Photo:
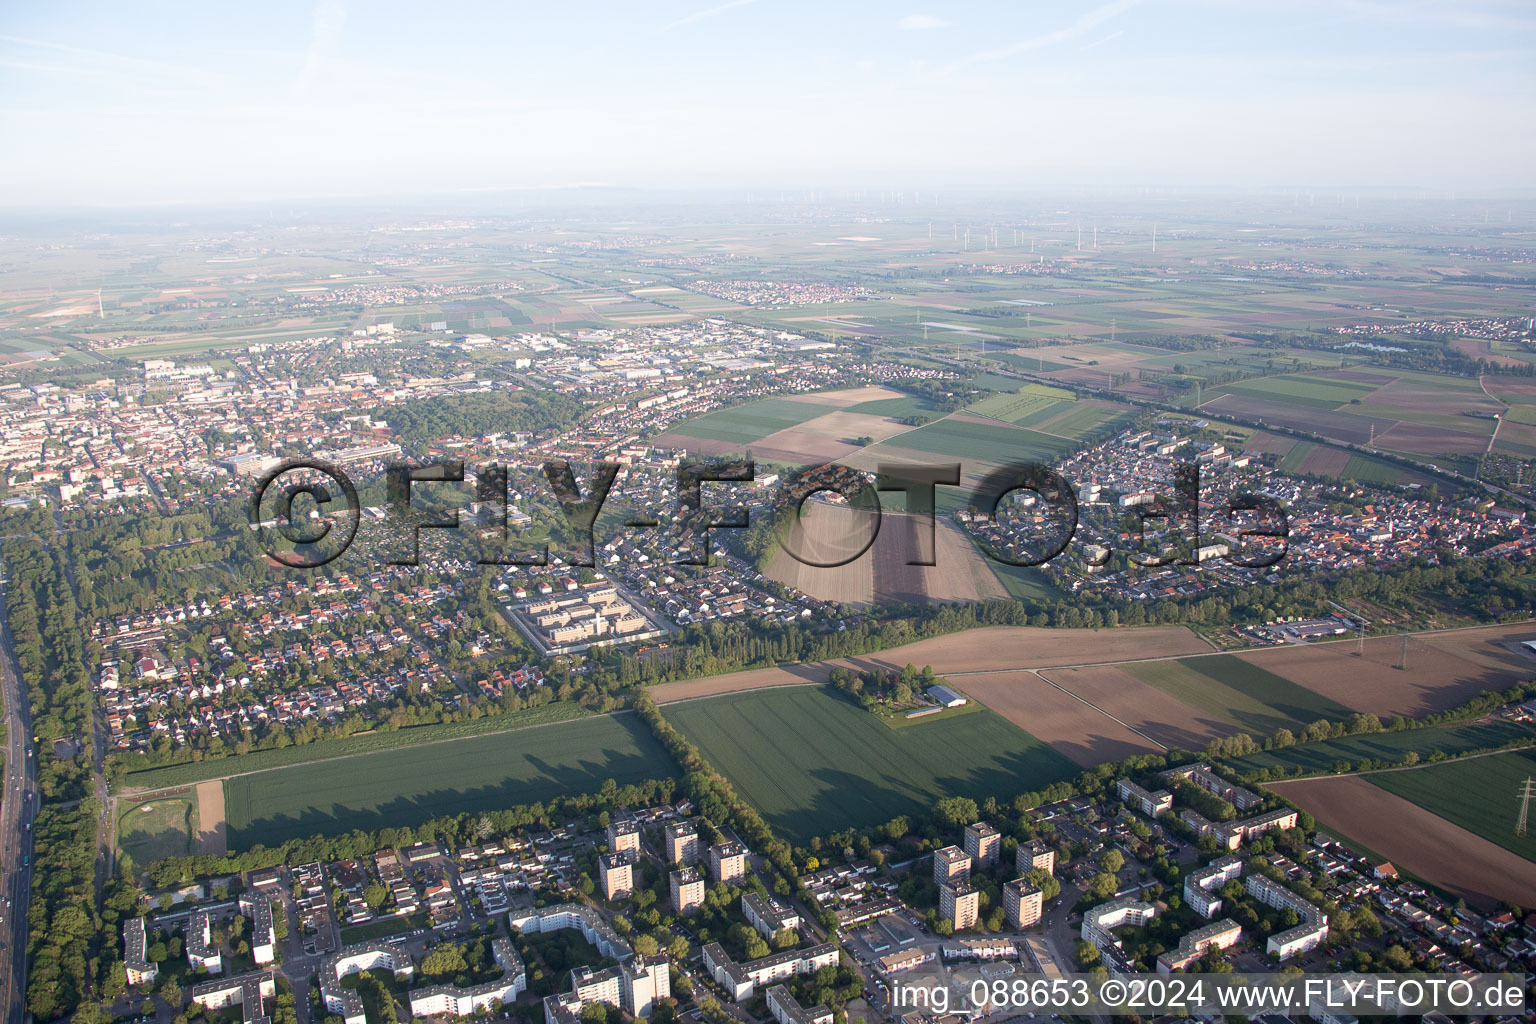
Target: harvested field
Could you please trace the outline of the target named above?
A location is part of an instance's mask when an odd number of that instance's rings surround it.
[[[198,854],[221,856],[227,855],[227,823],[225,817],[224,785],[222,781],[217,780],[199,783],[196,787],[198,832],[195,837]]]
[[[1379,433],[1396,424],[1397,420],[1375,418],[1289,404],[1282,401],[1262,399],[1246,396],[1225,395],[1199,406],[1203,412],[1249,420],[1260,419],[1264,422],[1299,430],[1313,432],[1348,443],[1365,444],[1370,440],[1372,422]]]
[[[826,568],[806,564],[781,548],[775,552],[767,566],[769,576],[818,600],[865,606],[874,601],[874,559],[869,551],[849,564]],[[793,543],[804,545],[803,551],[811,560],[825,562],[836,561],[856,551],[863,545],[876,524],[874,514],[847,506],[811,501],[805,504],[800,522],[800,540]]]
[[[1283,456],[1291,450],[1297,442],[1291,438],[1262,431],[1256,431],[1243,446],[1243,451],[1252,453],[1271,454]]]
[[[1317,444],[1307,452],[1298,469],[1300,473],[1318,476],[1338,476],[1348,464],[1351,457],[1347,451]]]
[[[1445,454],[1460,455],[1480,455],[1486,448],[1493,425],[1491,421],[1487,422],[1488,432],[1480,435],[1450,430],[1436,426],[1402,422],[1384,433],[1378,432],[1375,441],[1377,447],[1432,456]]]
[[[1023,669],[1094,664],[1208,652],[1211,648],[1184,626],[1160,626],[1099,630],[1083,629],[1053,629],[1022,626],[992,626],[931,638],[870,654],[811,664],[781,666],[657,685],[649,691],[658,703],[766,687],[825,681],[831,667],[874,668],[899,668],[909,663],[919,666],[931,665],[938,674],[954,677],[972,673],[1011,672]]]
[[[983,556],[950,518],[935,519],[934,551],[927,538],[924,517],[887,512],[881,518],[878,536],[869,550],[848,565],[826,568],[805,565],[781,549],[768,564],[768,575],[817,599],[859,605],[882,603],[968,602],[1008,596]],[[815,561],[831,561],[859,549],[872,527],[873,516],[843,504],[808,503],[803,521],[805,541]],[[932,565],[908,565],[907,561],[919,558],[936,563]]]
[[[1212,739],[1232,734],[1238,731],[1231,723],[1217,718],[1113,666],[1099,666],[1087,668],[1047,670],[1041,674],[1052,683],[1093,704],[1137,732],[1168,748],[1200,751]],[[1048,733],[1039,734],[1049,742],[1052,738]]]
[[[863,447],[854,443],[858,437],[868,436],[878,441],[911,429],[890,418],[843,410],[827,413],[799,425],[774,432],[751,444],[750,448],[755,458],[812,466],[820,465],[840,459]]]
[[[1087,767],[1145,753],[1162,753],[1162,748],[1156,743],[1061,688],[1034,671],[1021,671],[970,676],[950,683],[1078,764]]]
[[[1363,776],[1354,775],[1266,784],[1273,790],[1311,813],[1323,826],[1366,847],[1373,854],[1386,858],[1399,868],[1486,910],[1501,901],[1526,908],[1536,904],[1536,864],[1377,786]]]
[[[1236,656],[1353,709],[1383,716],[1419,716],[1459,705],[1486,689],[1504,689],[1518,681],[1536,677],[1536,658],[1505,645],[1536,638],[1536,623],[1522,623],[1412,635],[1408,642],[1408,669],[1397,669],[1403,645],[1399,637],[1367,638],[1363,657],[1355,657],[1355,640],[1285,647],[1244,653]]]

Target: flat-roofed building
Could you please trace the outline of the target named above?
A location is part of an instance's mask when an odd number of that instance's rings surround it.
[[[964,851],[982,867],[988,867],[997,863],[1000,859],[1002,838],[1001,833],[987,822],[979,822],[966,827],[964,834]]]
[[[1275,909],[1290,908],[1298,914],[1299,922],[1295,927],[1270,935],[1266,951],[1283,960],[1321,945],[1328,935],[1327,917],[1324,912],[1292,890],[1262,875],[1253,874],[1245,878],[1245,889],[1258,900]]]
[[[275,935],[272,908],[268,895],[258,892],[248,892],[239,898],[238,905],[242,913],[252,920],[249,942],[253,958],[258,965],[270,963],[275,960]]]
[[[511,1005],[526,988],[526,970],[523,962],[508,939],[498,936],[492,940],[492,956],[502,971],[501,976],[473,986],[440,985],[412,990],[410,996],[411,1015],[416,1018],[443,1015],[466,1017],[491,1010],[498,1004]]]
[[[940,885],[939,890],[940,895],[939,906],[941,916],[951,921],[955,931],[962,931],[974,927],[979,917],[979,890],[968,882],[963,880],[955,883]]]
[[[769,989],[767,993],[767,1005],[777,1024],[831,1024],[834,1017],[833,1012],[828,1006],[819,1004],[812,1007],[804,1007],[795,999],[786,986],[778,985]]]
[[[712,979],[726,989],[732,999],[739,1002],[749,999],[758,988],[796,975],[814,973],[824,967],[836,967],[839,961],[838,948],[828,942],[802,949],[784,951],[744,963],[734,962],[719,943],[711,942],[703,947],[704,966]]]
[[[1122,800],[1149,817],[1156,817],[1172,809],[1172,793],[1166,790],[1148,791],[1128,778],[1117,781],[1117,792]]]
[[[639,855],[641,851],[641,837],[639,824],[631,818],[620,821],[611,821],[608,827],[607,833],[609,852],[615,854],[630,852]]]
[[[1036,869],[1054,873],[1055,850],[1038,839],[1019,844],[1016,854],[1016,871],[1021,874]]]
[[[1142,925],[1156,917],[1158,911],[1154,905],[1129,897],[1123,897],[1090,909],[1084,914],[1081,927],[1081,937],[1102,951],[1107,947],[1118,948],[1118,943],[1111,931],[1123,925]]]
[[[240,1007],[242,1024],[270,1024],[270,1017],[264,1012],[263,999],[276,997],[275,978],[271,971],[257,971],[221,979],[216,979],[192,986],[184,990],[189,1001],[206,1010],[217,1011],[236,1005]]]
[[[1243,868],[1241,858],[1229,855],[1185,876],[1184,902],[1204,918],[1213,918],[1224,904],[1217,892],[1228,882],[1241,876]]]
[[[212,914],[206,910],[193,911],[186,926],[184,946],[188,960],[193,968],[202,967],[210,974],[222,974],[222,960],[220,948],[212,941]]]
[[[583,904],[565,903],[547,907],[514,912],[507,917],[509,925],[521,932],[544,933],[565,929],[573,929],[581,932],[585,940],[596,948],[603,956],[622,961],[634,955],[632,947],[616,933],[603,917],[593,908]]]
[[[634,875],[633,854],[626,851],[617,853],[604,854],[599,858],[600,886],[605,900],[619,899],[634,893]]]
[[[933,856],[933,876],[935,883],[942,885],[969,880],[971,870],[971,857],[958,847],[950,846],[934,851]]]
[[[677,913],[691,914],[702,906],[705,892],[705,882],[695,867],[686,867],[670,872],[669,879],[672,907]]]
[[[1014,928],[1027,928],[1041,921],[1043,910],[1043,892],[1023,877],[1007,883],[1003,890],[1004,911],[1008,921]]]
[[[771,941],[779,932],[787,930],[798,930],[802,920],[796,911],[777,905],[751,892],[742,895],[742,909],[747,922],[766,939]]]
[[[740,842],[727,842],[711,846],[709,850],[710,873],[716,881],[732,884],[745,879],[747,850]]]
[[[674,822],[665,827],[666,853],[669,862],[681,864],[685,866],[696,864],[700,859],[700,841],[697,826],[691,822]]]
[[[1230,918],[1220,920],[1193,930],[1182,936],[1176,949],[1163,952],[1157,959],[1157,968],[1160,973],[1170,974],[1175,970],[1186,968],[1200,958],[1211,948],[1226,949],[1235,944],[1241,936],[1241,927]]]
[[[145,920],[141,917],[127,919],[124,925],[124,966],[128,984],[133,985],[145,984],[154,981],[158,973],[158,965],[147,959],[147,941]]]

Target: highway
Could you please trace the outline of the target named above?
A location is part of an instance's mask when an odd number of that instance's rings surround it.
[[[3,966],[3,1000],[5,1024],[19,1024],[23,1019],[26,978],[26,920],[32,868],[32,825],[38,806],[35,765],[31,755],[30,715],[23,694],[6,617],[4,579],[0,577],[0,694],[3,698],[5,731],[5,782],[0,797],[0,891],[4,894],[0,912],[0,958]]]

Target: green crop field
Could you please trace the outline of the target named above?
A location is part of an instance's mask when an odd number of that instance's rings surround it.
[[[1536,835],[1517,836],[1514,831],[1520,802],[1516,796],[1525,780],[1536,776],[1536,759],[1528,750],[1476,758],[1406,771],[1371,774],[1364,777],[1373,784],[1395,794],[1527,859],[1536,860]]]
[[[284,768],[231,778],[225,782],[226,810],[231,851],[259,844],[274,846],[290,838],[417,823],[439,816],[540,802],[565,794],[595,792],[610,777],[621,785],[675,774],[676,766],[635,714],[592,717],[538,728],[418,746]]]
[[[1379,484],[1396,485],[1402,483],[1403,473],[1398,467],[1363,456],[1352,456],[1341,473],[1342,478],[1370,484]]]
[[[279,748],[257,750],[246,754],[146,769],[129,773],[125,782],[125,788],[141,791],[157,790],[246,773],[352,755],[400,748],[442,740],[465,738],[570,720],[588,715],[588,711],[576,702],[554,702],[519,712],[387,731],[359,733],[350,736]]]
[[[1053,462],[1074,448],[1071,441],[1032,430],[995,424],[958,420],[951,417],[902,434],[895,442],[900,448],[999,463],[1010,463],[1030,460]]]
[[[1347,719],[1353,712],[1305,688],[1229,654],[1182,659],[1133,663],[1120,666],[1125,671],[1221,721],[1259,736],[1268,735],[1283,727],[1293,729],[1325,717],[1334,720]]]
[[[1280,401],[1304,408],[1335,409],[1374,390],[1372,386],[1334,379],[1286,375],[1273,377],[1259,378],[1222,386],[1211,390],[1211,395],[1221,392]]]
[[[830,411],[828,407],[817,405],[808,399],[771,398],[709,413],[672,428],[672,432],[702,439],[722,441],[735,444],[750,444],[780,430],[796,426]]]
[[[848,408],[848,412],[898,419],[914,415],[926,415],[932,418],[939,415],[932,404],[925,400],[913,397],[900,397],[872,400],[859,403]]]
[[[1080,439],[1111,424],[1115,421],[1129,418],[1128,411],[1093,405],[1079,405],[1069,412],[1045,423],[1038,423],[1042,430],[1051,434],[1076,439]]]
[[[1078,775],[1080,769],[1048,746],[990,711],[917,723],[895,731],[825,687],[790,687],[693,700],[666,706],[665,714],[780,834],[797,843],[837,829],[873,825],[900,814],[926,812],[936,800],[949,795],[1004,798]]]
[[[1493,721],[1364,734],[1308,743],[1231,759],[1226,762],[1239,773],[1279,769],[1292,772],[1299,768],[1305,773],[1332,772],[1342,760],[1354,765],[1367,758],[1394,764],[1411,750],[1425,760],[1437,751],[1447,756],[1455,756],[1471,751],[1500,746],[1518,740],[1536,741],[1536,735],[1529,727],[1517,722]]]

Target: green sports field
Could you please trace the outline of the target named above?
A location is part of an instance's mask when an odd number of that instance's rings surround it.
[[[936,800],[949,795],[1002,799],[1080,774],[1077,766],[1034,737],[989,711],[919,723],[896,731],[824,687],[789,687],[693,700],[665,706],[664,713],[764,816],[777,833],[797,843],[841,828],[870,826],[901,814],[927,812]]]
[[[1515,829],[1520,802],[1516,795],[1527,778],[1536,778],[1536,759],[1529,750],[1474,758],[1408,771],[1377,773],[1364,776],[1368,781],[1527,859],[1536,860],[1536,835],[1516,836]]]
[[[621,785],[674,775],[677,768],[636,714],[598,716],[559,724],[276,769],[226,780],[225,797],[230,850],[241,850],[257,844],[273,846],[293,837],[415,824],[439,816],[541,802],[560,795],[595,792],[610,777]]]

